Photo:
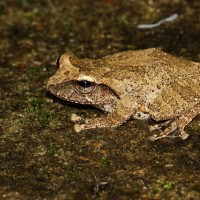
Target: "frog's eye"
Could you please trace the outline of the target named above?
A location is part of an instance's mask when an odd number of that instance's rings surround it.
[[[80,77],[82,78],[78,78],[76,85],[76,89],[78,92],[86,94],[91,92],[94,91],[96,85],[94,81],[91,77]]]
[[[87,88],[91,86],[92,84],[92,82],[85,80],[80,81],[78,82],[79,86],[84,87],[82,88]]]

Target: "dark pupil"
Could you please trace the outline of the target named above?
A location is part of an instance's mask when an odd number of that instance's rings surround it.
[[[79,81],[79,85],[84,88],[87,88],[91,86],[91,82],[86,80],[81,80],[83,81]]]

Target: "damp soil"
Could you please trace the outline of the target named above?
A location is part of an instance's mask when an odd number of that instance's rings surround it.
[[[143,0],[139,1],[129,0],[49,0],[45,1],[11,0],[0,0],[0,7],[0,162],[0,199],[11,200],[33,200],[103,199],[186,199],[195,200],[200,199],[200,119],[198,115],[185,129],[190,134],[190,138],[184,142],[179,138],[167,138],[153,142],[149,142],[148,122],[132,119],[118,128],[89,130],[79,133],[74,133],[73,126],[69,119],[72,113],[80,114],[90,117],[105,114],[92,108],[69,104],[54,97],[47,92],[46,85],[48,79],[56,70],[56,60],[60,54],[68,50],[80,57],[97,58],[120,51],[142,49],[153,47],[159,48],[178,57],[182,57],[196,61],[200,61],[200,2],[188,0]],[[138,25],[155,23],[172,15],[177,14],[176,19],[163,23],[156,27],[139,29]]]

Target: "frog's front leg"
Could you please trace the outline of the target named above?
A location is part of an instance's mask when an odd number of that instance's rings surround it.
[[[137,103],[134,103],[133,101],[133,97],[129,96],[127,96],[122,98],[118,101],[118,102],[115,109],[105,117],[96,118],[92,119],[85,119],[81,117],[74,114],[72,115],[71,120],[72,121],[75,123],[74,127],[74,131],[79,132],[86,129],[102,128],[107,127],[116,127],[120,125],[129,119],[136,111],[138,107]]]

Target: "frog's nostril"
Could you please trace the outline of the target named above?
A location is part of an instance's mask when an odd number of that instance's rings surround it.
[[[59,62],[61,56],[61,55],[57,58],[56,63],[57,68],[59,68],[59,64],[60,60]]]

